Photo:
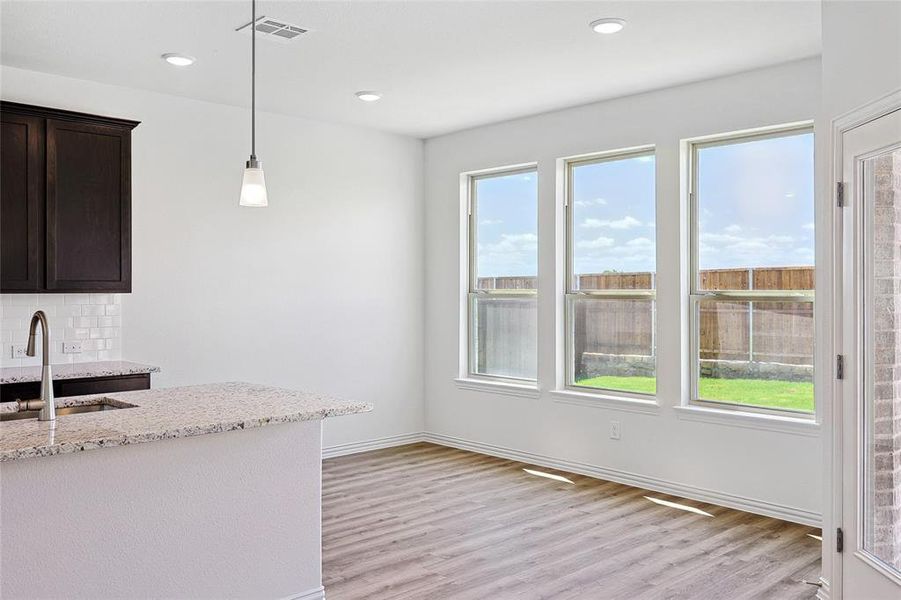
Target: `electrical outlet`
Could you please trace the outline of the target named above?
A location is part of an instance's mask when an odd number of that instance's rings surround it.
[[[610,421],[610,438],[618,441],[621,437],[621,423],[618,421]]]
[[[62,348],[64,354],[80,353],[83,351],[82,341],[74,341],[72,342],[63,342]]]
[[[26,358],[26,346],[19,344],[14,344],[10,346],[11,354],[11,358],[17,359],[18,358]]]

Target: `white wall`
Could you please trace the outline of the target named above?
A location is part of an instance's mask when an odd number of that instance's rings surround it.
[[[57,598],[93,600],[136,598],[224,599],[229,598],[314,598],[302,594],[321,589],[321,501],[320,421],[307,421],[44,457],[15,460],[0,464],[3,481],[0,520],[2,524],[0,596],[7,599],[44,599]]]
[[[885,95],[901,87],[901,2],[891,1],[824,0],[822,11],[822,35],[823,43],[822,66],[824,112],[831,119],[863,104]]]
[[[249,151],[249,110],[4,67],[1,72],[3,99],[141,120],[133,135],[133,293],[122,296],[122,358],[159,365],[163,372],[154,376],[154,386],[240,380],[318,391],[374,403],[375,411],[325,424],[326,446],[422,430],[423,312],[422,141],[358,128],[262,113],[258,117],[257,152],[265,167],[270,200],[268,209],[250,209],[237,206],[242,170]]]
[[[831,170],[833,151],[831,136],[832,120],[847,112],[901,88],[901,1],[845,1],[825,0],[822,7],[822,103],[817,125],[822,133],[817,140],[817,179],[823,209],[818,217],[817,258],[824,265],[831,264],[834,250],[831,234],[834,226],[832,200],[834,179]],[[840,577],[833,567],[834,530],[839,524],[833,515],[842,508],[833,506],[832,471],[833,445],[831,433],[825,439],[822,462],[825,470],[823,491],[824,533],[823,578],[831,585],[833,597],[839,597],[841,584]],[[831,385],[824,385],[818,390],[824,406],[823,422],[833,421],[833,401]],[[838,350],[832,347],[832,327],[823,326],[824,360],[829,361]],[[828,290],[834,283],[828,267],[817,272],[818,281]],[[828,304],[828,311],[823,315],[824,325],[837,322],[830,303],[824,293],[822,304]]]
[[[675,408],[687,392],[684,334],[688,315],[684,298],[687,262],[684,215],[680,202],[680,139],[815,118],[820,97],[820,63],[816,58],[761,70],[474,129],[426,141],[426,427],[434,433],[600,467],[610,472],[667,482],[683,490],[715,490],[720,496],[746,500],[760,507],[784,508],[804,521],[818,518],[821,508],[821,443],[819,430],[802,434],[688,420],[679,417]],[[598,406],[557,403],[548,392],[555,384],[556,295],[556,158],[647,144],[657,145],[658,297],[658,414],[639,414]],[[459,369],[459,176],[461,172],[534,161],[539,165],[539,383],[542,392],[538,400],[458,389],[453,380]],[[616,442],[608,437],[610,420],[622,421],[622,439]]]

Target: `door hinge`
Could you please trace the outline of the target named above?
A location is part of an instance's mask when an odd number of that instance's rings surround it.
[[[845,186],[844,182],[836,182],[836,205],[840,208],[845,206]]]
[[[840,528],[836,528],[836,553],[842,553],[844,545],[843,534],[843,530]]]
[[[844,379],[844,355],[836,355],[836,379],[840,380]]]

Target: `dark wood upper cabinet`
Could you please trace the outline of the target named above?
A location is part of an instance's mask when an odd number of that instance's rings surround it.
[[[138,122],[7,102],[2,102],[2,177],[2,269],[0,273],[0,292],[131,292],[131,131]]]
[[[40,118],[1,112],[0,117],[0,276],[2,280],[2,291],[39,291],[43,284],[44,156],[44,122]]]
[[[130,292],[130,226],[130,129],[48,119],[46,125],[47,176],[46,181],[46,286],[48,290],[92,291],[96,290]]]

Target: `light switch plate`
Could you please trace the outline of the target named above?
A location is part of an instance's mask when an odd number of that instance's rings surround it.
[[[14,344],[10,346],[10,354],[11,358],[26,358],[26,346],[19,344]]]
[[[83,350],[82,341],[74,341],[72,342],[63,342],[63,354],[81,353]]]
[[[610,438],[616,440],[621,439],[621,425],[620,421],[610,421]]]

